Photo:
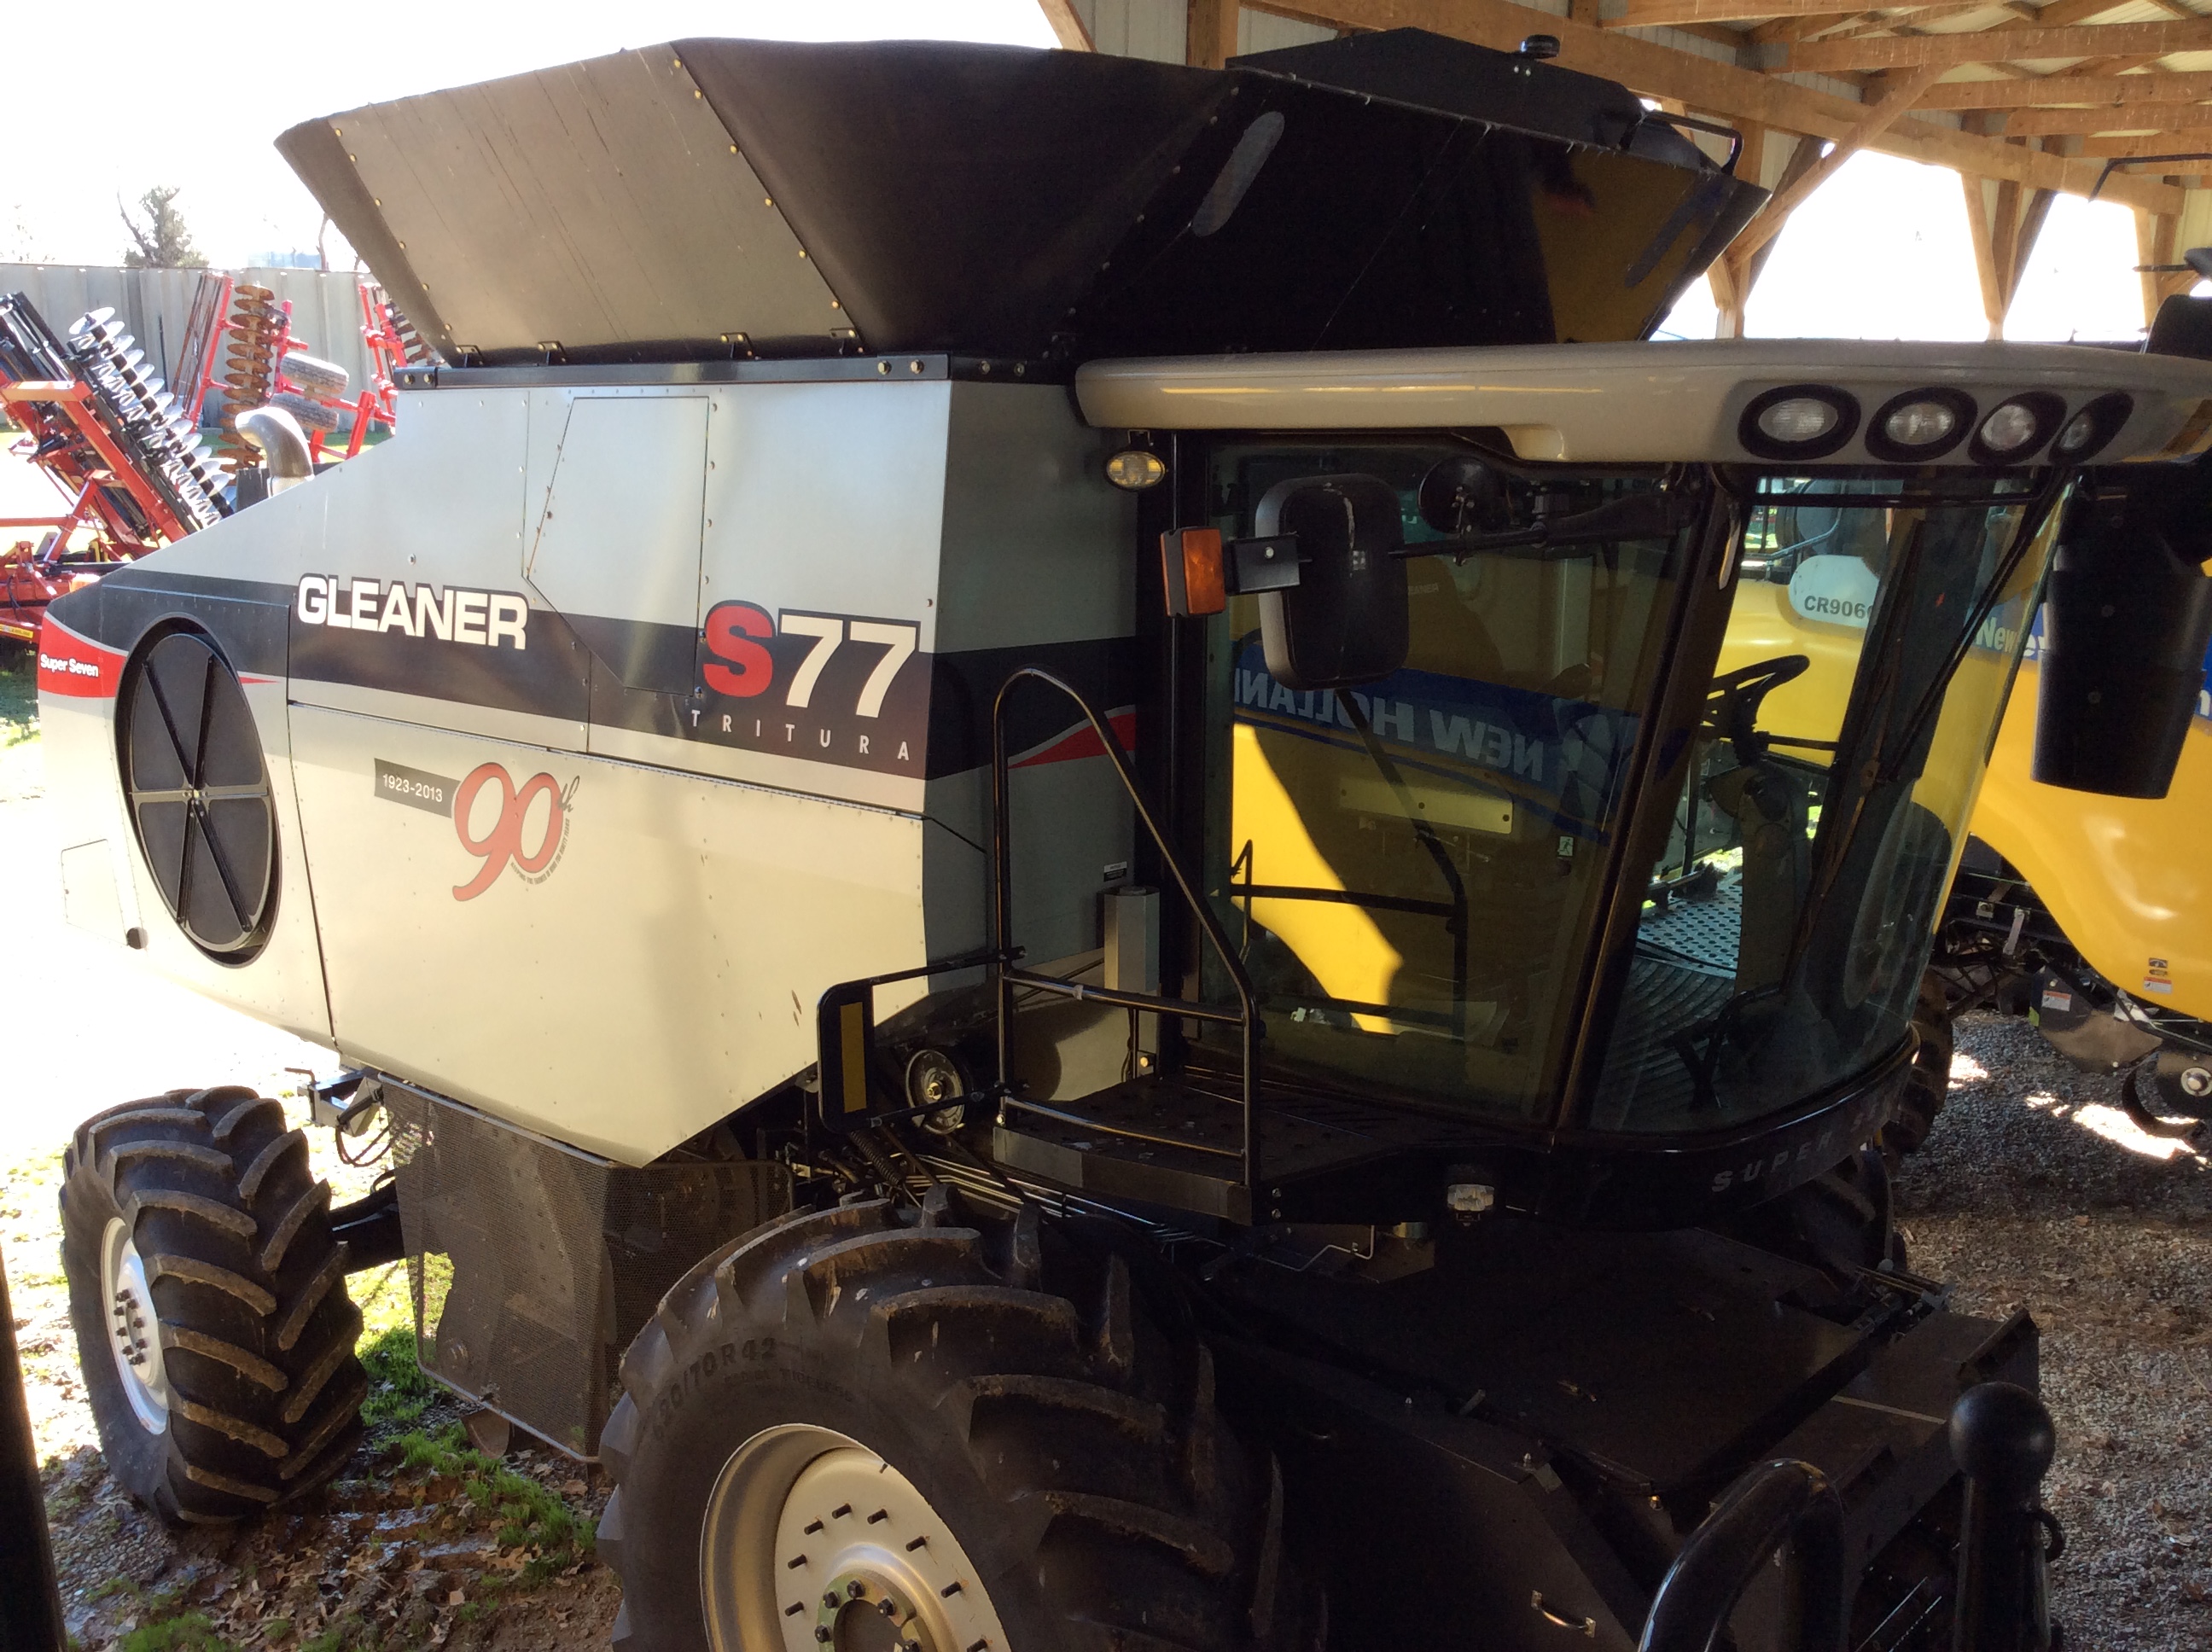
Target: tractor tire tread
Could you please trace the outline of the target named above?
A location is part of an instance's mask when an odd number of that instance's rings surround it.
[[[182,1090],[108,1109],[75,1133],[61,1197],[64,1258],[80,1357],[104,1453],[118,1481],[161,1518],[176,1524],[226,1524],[295,1497],[342,1469],[357,1443],[367,1379],[355,1352],[362,1319],[343,1286],[346,1249],[330,1232],[327,1186],[312,1176],[303,1134],[289,1127],[282,1106],[239,1086]],[[109,1345],[100,1281],[102,1236],[117,1221],[127,1224],[151,1291],[168,1393],[168,1426],[156,1436],[138,1421]]]
[[[721,1415],[714,1402],[692,1403],[718,1381],[744,1381],[756,1345],[787,1361],[809,1348],[854,1391],[899,1417],[944,1418],[937,1446],[1000,1509],[998,1541],[1032,1545],[1029,1561],[1013,1566],[1053,1625],[1045,1640],[1016,1635],[1016,1652],[1039,1647],[1259,1649],[1254,1623],[1281,1616],[1279,1535],[1262,1570],[1267,1499],[1236,1497],[1240,1485],[1264,1492],[1267,1469],[1249,1463],[1212,1408],[1211,1357],[1176,1344],[1146,1321],[1127,1267],[1110,1259],[1085,1299],[1006,1283],[977,1229],[917,1223],[880,1200],[787,1217],[708,1259],[667,1295],[621,1363],[621,1393],[599,1445],[617,1482],[600,1526],[600,1557],[624,1577],[627,1598],[615,1642],[634,1652],[692,1646],[699,1631],[653,1582],[670,1552],[696,1552],[696,1537],[671,1536],[672,1510],[655,1503],[655,1476],[698,1455],[673,1443],[691,1418]],[[1211,1476],[1188,1473],[1194,1433],[1223,1461]]]

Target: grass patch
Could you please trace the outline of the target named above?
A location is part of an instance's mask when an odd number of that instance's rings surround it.
[[[463,1495],[478,1509],[490,1513],[499,1522],[495,1541],[503,1549],[527,1551],[529,1558],[512,1582],[526,1587],[538,1582],[592,1555],[594,1541],[591,1527],[552,1491],[468,1446],[460,1424],[453,1423],[431,1431],[410,1431],[392,1442],[401,1455],[401,1467],[461,1480]],[[496,1588],[495,1580],[487,1578],[486,1589]]]
[[[349,1616],[327,1628],[311,1639],[301,1643],[298,1652],[365,1652],[377,1644],[377,1637],[358,1617]]]
[[[389,1327],[361,1345],[358,1354],[370,1380],[370,1388],[361,1412],[365,1423],[371,1427],[398,1425],[409,1428],[418,1423],[442,1391],[420,1368],[412,1323]]]
[[[116,1643],[117,1652],[235,1652],[233,1643],[216,1635],[210,1619],[203,1613],[194,1611],[167,1617],[168,1601],[155,1596],[146,1602],[144,1609],[151,1619],[123,1636]]]

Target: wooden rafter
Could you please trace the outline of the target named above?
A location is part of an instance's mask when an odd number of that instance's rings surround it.
[[[1740,236],[1708,269],[1708,279],[1719,313],[1717,337],[1743,337],[1747,301],[1774,249],[1774,238],[1770,234],[1747,246]],[[1776,184],[1772,201],[1785,197],[1803,198],[1797,187],[1805,176],[1821,163],[1820,144],[1808,138],[1800,138]],[[1762,154],[1769,135],[1755,128],[1759,136]],[[1750,154],[1750,135],[1747,134],[1747,155]]]
[[[2049,191],[2025,191],[2011,181],[1992,183],[1963,173],[1961,178],[1990,337],[1998,338],[2054,197]]]
[[[1094,47],[1088,31],[1071,0],[1040,0],[1041,8],[1061,49],[1090,52]]]
[[[1510,52],[1531,33],[1552,34],[1560,39],[1562,65],[1620,82],[1644,95],[1677,97],[1686,106],[1738,124],[1747,122],[1833,142],[1844,138],[1868,114],[1864,104],[1769,75],[1686,52],[1632,34],[1600,29],[1509,0],[1310,0],[1304,10],[1335,27],[1366,29],[1415,27]],[[2099,164],[2050,155],[2021,145],[1907,118],[1881,132],[1869,147],[1920,161],[2064,192],[2084,193],[2098,181]],[[2148,179],[2115,178],[2105,192],[2131,205],[2168,213],[2180,210],[2181,191]]]
[[[2159,134],[2088,137],[2081,140],[2079,153],[2082,157],[2100,161],[2114,158],[2128,159],[2184,154],[2199,151],[2212,151],[2212,123],[2203,129],[2165,131]],[[2172,170],[2178,173],[2188,169],[2178,165]],[[2109,184],[2104,193],[2112,193]],[[2123,174],[2114,174],[2116,183]]]
[[[1607,27],[1681,26],[1688,23],[1738,21],[1782,17],[1838,18],[1834,0],[1629,0],[1625,12],[1607,21]],[[1960,0],[1959,3],[1934,4],[1864,14],[1840,14],[1842,18],[1862,15],[1890,26],[1925,21],[1933,16],[1961,15],[1996,10],[2003,0]]]
[[[1762,248],[1783,227],[1791,212],[1838,170],[1854,155],[1896,123],[1912,106],[1920,93],[1943,71],[1940,68],[1916,70],[1881,90],[1857,125],[1834,143],[1827,153],[1802,168],[1795,178],[1778,188],[1730,246],[1730,251],[1747,256]]]
[[[2106,54],[2163,56],[2177,52],[2212,50],[2212,17],[2191,21],[2041,27],[2024,27],[1915,35],[1816,41],[1790,46],[1787,69],[1793,70],[1889,70],[1939,65],[1948,67],[1990,61],[2088,58]]]
[[[2118,107],[2138,103],[2186,103],[2212,98],[2212,72],[2162,72],[2096,76],[2069,73],[2025,78],[1943,82],[1922,94],[1921,108],[1957,111],[2079,105],[2094,107]]]
[[[2149,132],[2212,127],[2212,105],[2199,103],[2172,104],[2142,103],[2099,108],[2022,110],[2009,114],[2003,131],[2008,137],[2075,135],[2117,131]]]

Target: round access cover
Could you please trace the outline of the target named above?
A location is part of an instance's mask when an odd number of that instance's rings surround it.
[[[204,636],[182,629],[163,636],[143,656],[124,685],[119,716],[124,786],[139,843],[172,914],[188,937],[210,957],[238,963],[258,946],[275,902],[275,817],[270,783],[252,716],[236,675]]]

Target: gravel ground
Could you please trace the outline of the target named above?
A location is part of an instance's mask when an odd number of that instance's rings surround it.
[[[2025,1305],[2042,1331],[2043,1392],[2057,1422],[2060,1450],[2045,1492],[2069,1536],[2069,1552],[2053,1569],[2054,1612],[2067,1627],[2069,1652],[2212,1648],[2212,1161],[2202,1151],[2142,1135],[2118,1108],[2118,1079],[2082,1075],[2055,1054],[2025,1022],[1978,1016],[1962,1023],[1948,1102],[1923,1149],[1899,1173],[1898,1197],[1914,1270],[1954,1284],[1960,1307],[1996,1315]]]

